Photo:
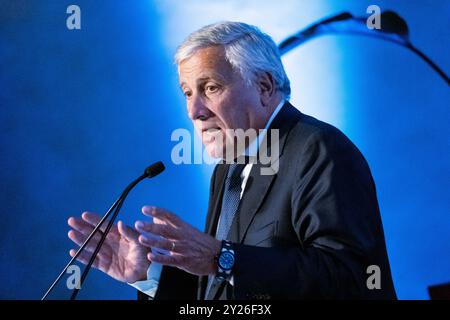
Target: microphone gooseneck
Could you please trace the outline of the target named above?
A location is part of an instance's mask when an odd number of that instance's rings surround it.
[[[101,238],[94,251],[81,277],[80,282],[78,287],[81,288],[94,262],[96,257],[102,246],[122,206],[125,199],[129,193],[138,183],[147,178],[152,178],[158,175],[166,169],[164,165],[160,160],[146,168],[143,174],[136,179],[127,186],[119,197],[108,210],[93,230],[68,263],[63,269],[44,295],[41,300],[45,300],[68,269],[81,253],[87,245],[111,214],[113,212],[111,219],[109,220],[104,232],[102,234]],[[75,300],[80,289],[76,288],[72,291],[71,300]]]

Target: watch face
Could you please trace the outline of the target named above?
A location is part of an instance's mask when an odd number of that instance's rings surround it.
[[[228,270],[232,268],[234,264],[234,255],[229,252],[223,252],[220,256],[218,262],[220,267],[225,270]]]

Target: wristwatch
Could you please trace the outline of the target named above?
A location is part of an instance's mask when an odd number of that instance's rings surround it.
[[[216,257],[217,267],[218,265],[218,271],[216,277],[217,281],[223,281],[227,280],[231,277],[233,268],[235,263],[235,257],[233,245],[230,241],[223,240],[221,249],[219,253]]]

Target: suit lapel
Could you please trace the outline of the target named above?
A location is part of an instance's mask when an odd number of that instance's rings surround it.
[[[214,179],[214,187],[213,185],[214,190],[212,195],[211,203],[208,212],[205,231],[209,234],[215,237],[215,233],[220,212],[224,190],[224,184],[226,176],[228,170],[228,166],[224,164],[218,164],[216,175]]]
[[[276,176],[276,174],[270,175],[261,175],[260,170],[265,166],[258,164],[254,164],[250,173],[246,186],[245,191],[239,205],[238,211],[235,216],[230,230],[229,237],[230,241],[240,243],[245,239],[245,235],[256,213],[263,202],[272,183]]]
[[[282,155],[287,136],[294,123],[298,120],[299,111],[288,102],[286,102],[272,123],[270,129],[279,129],[279,156],[271,163],[267,164],[263,164],[258,161],[253,166],[246,184],[244,193],[239,205],[238,211],[236,214],[230,229],[229,238],[232,242],[242,243],[245,239],[247,231],[259,209],[263,203],[269,191],[271,186],[277,175],[277,171],[271,168],[278,168],[280,159]],[[270,154],[271,147],[270,143],[271,139],[271,133],[269,129],[266,137],[267,141],[268,154]],[[261,174],[262,169],[271,170],[273,174]]]

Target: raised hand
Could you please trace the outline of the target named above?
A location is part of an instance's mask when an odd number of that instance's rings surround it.
[[[153,218],[153,223],[137,221],[134,228],[142,234],[139,237],[140,243],[151,248],[156,248],[168,251],[168,254],[159,254],[155,251],[149,252],[147,256],[150,261],[165,265],[177,267],[192,274],[199,275],[211,275],[216,273],[217,268],[214,259],[219,252],[221,247],[221,242],[213,237],[200,231],[182,220],[174,214],[164,209],[155,207],[145,206],[142,210],[143,214]],[[151,237],[147,236],[150,232]]]
[[[140,234],[120,221],[116,225],[112,226],[92,266],[98,269],[115,279],[124,282],[132,283],[137,281],[146,279],[146,272],[150,264],[147,255],[150,251],[149,248],[141,244],[138,239]],[[68,237],[79,246],[83,243],[100,220],[99,216],[90,212],[84,212],[80,218],[70,217],[67,222],[72,229],[68,232]],[[101,236],[98,231],[77,259],[84,264],[88,263],[97,243],[100,241]],[[69,251],[72,258],[75,254],[76,250],[73,249]],[[106,222],[101,226],[101,232],[105,231]]]

